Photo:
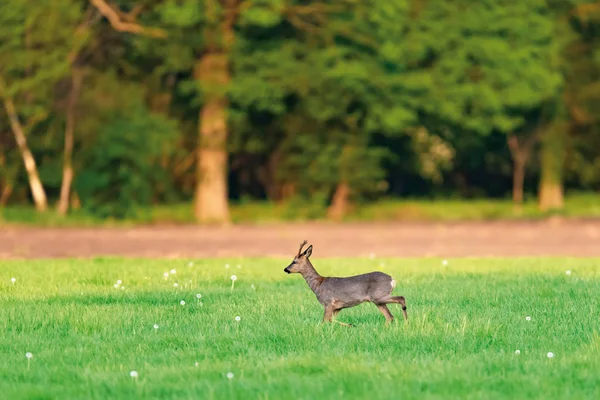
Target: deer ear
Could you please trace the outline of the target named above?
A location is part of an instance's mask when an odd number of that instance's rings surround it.
[[[312,255],[312,251],[313,247],[311,244],[304,252],[302,255],[302,256],[306,256],[304,257],[308,258]]]

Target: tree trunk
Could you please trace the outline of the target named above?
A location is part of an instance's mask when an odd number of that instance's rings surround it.
[[[539,189],[539,208],[542,212],[554,209],[562,209],[564,205],[562,180],[563,166],[565,154],[566,136],[565,132],[566,128],[564,123],[557,123],[549,127],[549,128],[544,134],[541,144],[541,173]]]
[[[507,137],[507,142],[513,161],[513,179],[512,198],[515,209],[520,212],[522,209],[522,205],[524,198],[524,183],[527,164],[533,146],[537,139],[537,135],[532,135],[524,139],[524,143],[519,143],[519,140],[517,136],[510,134]]]
[[[341,220],[346,214],[348,210],[350,190],[347,182],[340,182],[337,187],[334,194],[331,205],[329,206],[327,214],[328,218],[335,220]]]
[[[271,152],[265,165],[260,168],[259,173],[259,178],[260,182],[264,187],[267,194],[268,200],[279,203],[284,202],[296,194],[296,187],[295,183],[287,181],[281,181],[278,175],[282,159],[284,156],[280,148],[277,148]]]
[[[265,189],[266,194],[269,201],[278,202],[280,199],[279,181],[278,183],[276,173],[279,164],[281,152],[279,148],[277,148],[271,151],[264,165],[260,166],[258,172],[258,177],[260,182]]]
[[[0,185],[2,189],[0,193],[0,208],[6,205],[13,191],[14,184],[16,173],[13,174],[5,174],[4,178],[0,179]],[[0,151],[0,170],[6,169],[6,160],[3,154]]]
[[[81,71],[74,68],[72,71],[72,80],[66,114],[66,120],[64,146],[62,183],[61,185],[60,196],[57,208],[58,213],[65,216],[69,207],[69,201],[74,173],[72,165],[72,157],[74,142],[74,132],[76,105],[81,85],[82,77]]]
[[[294,182],[284,182],[279,184],[279,189],[280,197],[279,202],[284,202],[296,195],[296,186]]]
[[[77,192],[73,191],[72,193],[71,200],[71,208],[75,210],[77,210],[81,209],[81,202]]]
[[[7,203],[11,195],[13,190],[13,186],[11,182],[6,182],[0,194],[0,206],[5,206]]]
[[[522,206],[524,196],[523,195],[524,189],[525,169],[525,165],[524,160],[520,157],[514,159],[513,168],[513,186],[512,193],[513,203],[518,207]]]
[[[42,212],[47,210],[47,197],[38,173],[35,160],[28,146],[25,134],[22,126],[18,118],[12,99],[7,96],[4,100],[4,105],[17,143],[26,169],[33,199],[37,210]]]
[[[155,112],[160,113],[168,116],[172,101],[172,95],[173,89],[175,85],[175,77],[172,75],[167,78],[166,87],[165,89],[161,88],[160,82],[154,85],[150,84],[150,91],[149,95],[150,97],[149,101],[151,109]]]
[[[199,136],[197,155],[197,165],[195,203],[194,211],[196,219],[201,222],[209,222],[228,223],[230,219],[228,204],[227,164],[228,160],[227,149],[228,132],[227,127],[227,113],[228,103],[225,91],[230,81],[230,52],[234,39],[234,26],[239,10],[239,0],[204,0],[206,27],[204,34],[206,42],[205,51],[196,64],[195,77],[200,83],[205,101],[200,111]]]
[[[195,218],[201,222],[216,222],[225,223],[229,221],[227,174],[227,111],[228,103],[225,95],[222,91],[223,87],[228,84],[230,78],[228,53],[215,51],[204,54],[197,64],[196,77],[203,85],[207,98],[200,112],[199,135],[199,142],[197,154],[197,183],[195,197]]]

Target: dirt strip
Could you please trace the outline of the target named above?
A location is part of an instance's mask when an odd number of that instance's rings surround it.
[[[0,227],[0,259],[14,259],[111,256],[174,258],[181,257],[213,257],[292,256],[304,238],[314,245],[314,255],[321,257],[351,256],[406,257],[438,256],[443,257],[484,256],[551,256],[600,257],[600,220],[559,221],[537,222],[490,222],[437,224],[423,223],[381,223],[347,224],[310,223],[257,226],[240,225],[223,228],[187,226],[161,226],[126,228],[30,228]]]

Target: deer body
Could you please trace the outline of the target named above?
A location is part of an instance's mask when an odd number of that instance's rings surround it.
[[[347,277],[323,277],[315,270],[309,258],[312,253],[312,245],[302,254],[302,249],[306,242],[304,240],[297,255],[289,266],[283,270],[287,273],[300,273],[304,278],[318,300],[324,307],[324,321],[332,321],[337,313],[342,309],[352,307],[365,302],[371,302],[375,304],[385,317],[387,322],[393,321],[393,316],[385,304],[395,303],[401,305],[405,319],[407,318],[405,297],[399,296],[392,296],[392,292],[396,285],[395,280],[389,275],[382,272],[373,272]]]

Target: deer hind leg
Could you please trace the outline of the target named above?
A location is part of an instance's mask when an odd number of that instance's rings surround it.
[[[387,304],[376,304],[376,305],[380,311],[384,316],[386,319],[386,324],[388,324],[394,320],[394,318],[390,311],[386,305]]]

